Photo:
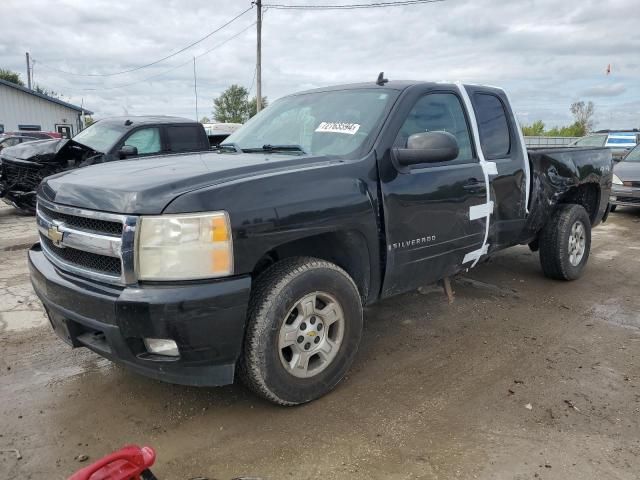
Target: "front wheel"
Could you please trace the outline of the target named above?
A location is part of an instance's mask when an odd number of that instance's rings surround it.
[[[250,302],[246,337],[239,372],[244,383],[259,395],[275,403],[290,406],[311,401],[329,392],[343,377],[355,358],[362,332],[362,304],[357,287],[349,275],[335,264],[314,258],[290,258],[277,263],[258,278]]]
[[[559,206],[542,230],[540,237],[540,262],[545,275],[551,278],[563,280],[575,280],[581,276],[588,260],[591,243],[591,225],[589,217],[585,209],[581,205],[567,204]]]

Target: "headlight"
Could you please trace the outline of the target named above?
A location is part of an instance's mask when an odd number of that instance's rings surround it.
[[[612,180],[613,184],[618,185],[623,185],[623,183],[619,177],[617,175],[613,174]]]
[[[227,212],[210,212],[212,213],[150,216],[142,216],[138,224],[137,255],[137,275],[139,280],[188,280],[220,277],[233,274],[233,254],[231,228]]]

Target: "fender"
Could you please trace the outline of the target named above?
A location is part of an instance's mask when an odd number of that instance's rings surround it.
[[[377,201],[377,175],[372,154],[361,160],[326,164],[318,168],[306,169],[295,169],[272,176],[266,175],[243,178],[198,189],[181,195],[167,206],[163,213],[186,213],[194,211],[207,211],[224,210],[228,212],[231,220],[234,244],[234,273],[239,274],[250,274],[265,255],[283,245],[303,239],[336,232],[357,233],[364,241],[368,254],[367,260],[370,266],[369,293],[376,294],[380,280],[380,250],[378,236]]]

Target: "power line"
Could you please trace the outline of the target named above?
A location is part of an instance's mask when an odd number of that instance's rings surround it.
[[[355,9],[378,8],[423,4],[443,2],[447,0],[400,0],[396,1],[391,1],[371,3],[353,4],[325,5],[278,4],[265,3],[262,7],[277,9],[300,10],[348,10]]]
[[[120,75],[136,71],[155,65],[175,56],[200,43],[225,28],[248,12],[253,9],[253,4],[251,6],[221,26],[205,35],[205,36],[197,40],[177,51],[153,62],[130,69],[112,73],[104,74],[87,74],[71,72],[49,66],[41,61],[39,61],[39,64],[51,70],[61,73],[69,75],[88,77],[107,77]]]
[[[99,88],[85,88],[84,91],[96,91],[116,89],[123,88],[141,83],[151,79],[159,77],[171,72],[181,67],[193,62],[193,58],[188,60],[169,69],[164,71],[130,83],[110,86]],[[195,56],[195,59],[200,58],[221,47],[230,41],[238,37],[254,26],[255,26],[256,22],[254,22],[235,34],[200,54]]]

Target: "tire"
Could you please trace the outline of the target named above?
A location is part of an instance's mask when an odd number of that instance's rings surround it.
[[[611,205],[610,208],[609,212],[611,213],[615,212],[615,211],[617,207],[617,205]]]
[[[585,209],[581,205],[567,204],[559,206],[545,226],[540,235],[540,261],[544,274],[550,278],[562,280],[575,280],[581,276],[588,260],[591,243],[591,225],[589,217]],[[584,240],[576,242],[576,238],[581,238]],[[582,237],[580,237],[580,228],[582,228]]]
[[[334,264],[323,260],[307,257],[297,257],[283,260],[272,266],[257,279],[249,304],[248,319],[243,354],[239,364],[239,376],[244,384],[260,396],[276,404],[291,406],[308,402],[323,396],[333,389],[344,376],[354,360],[362,334],[363,316],[361,299],[355,283],[346,272]],[[304,358],[310,358],[304,368]],[[282,346],[290,342],[291,346]]]

